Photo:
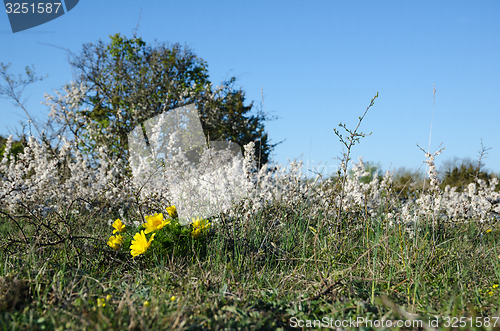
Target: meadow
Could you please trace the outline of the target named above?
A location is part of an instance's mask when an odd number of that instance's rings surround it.
[[[11,154],[12,138],[8,139],[0,166],[0,327],[5,330],[125,330],[278,329],[325,327],[353,329],[494,329],[499,316],[500,249],[496,242],[499,233],[496,217],[500,211],[500,195],[496,189],[498,179],[484,180],[477,176],[465,187],[442,187],[435,163],[438,152],[424,154],[429,176],[420,187],[411,178],[403,185],[412,188],[410,195],[403,195],[390,172],[370,177],[362,160],[354,162],[350,159],[351,151],[364,135],[358,130],[366,111],[354,130],[342,125],[336,133],[345,148],[338,173],[333,176],[306,177],[301,171],[300,161],[284,166],[259,165],[254,158],[254,144],[245,145],[244,157],[222,171],[207,172],[216,184],[233,175],[225,184],[244,189],[244,196],[223,198],[224,189],[217,190],[222,205],[216,214],[185,220],[172,202],[186,192],[173,188],[178,169],[190,169],[189,160],[181,157],[160,167],[161,175],[153,181],[134,182],[120,167],[120,162],[107,158],[105,149],[91,157],[81,152],[74,141],[63,141],[57,149],[33,137],[29,138],[22,152]],[[190,185],[202,189],[202,181]]]

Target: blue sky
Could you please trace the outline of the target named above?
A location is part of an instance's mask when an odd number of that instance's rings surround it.
[[[38,74],[48,75],[47,79],[26,90],[27,107],[41,121],[47,116],[48,108],[41,104],[44,93],[52,93],[73,78],[64,48],[78,53],[83,43],[107,39],[110,34],[121,33],[130,37],[138,24],[138,35],[148,42],[156,40],[187,45],[208,63],[211,80],[216,83],[233,76],[238,77],[237,86],[245,89],[248,101],[261,102],[261,89],[264,95],[264,111],[278,118],[266,124],[273,142],[285,141],[275,148],[274,159],[280,163],[286,163],[288,159],[301,158],[308,167],[324,164],[328,172],[336,169],[342,148],[332,131],[341,121],[353,127],[373,96],[379,91],[379,96],[362,125],[362,131],[374,133],[355,147],[353,157],[363,156],[365,161],[379,162],[385,170],[403,166],[416,169],[422,166],[423,154],[415,144],[427,148],[432,120],[432,151],[442,143],[446,149],[440,157],[441,161],[457,157],[476,158],[482,143],[491,149],[485,162],[488,169],[500,172],[500,141],[497,129],[500,122],[500,104],[497,99],[500,88],[500,2],[494,1],[203,1],[81,1],[72,11],[46,24],[15,34],[11,32],[7,14],[0,14],[1,62],[11,62],[14,72],[21,72],[25,65],[34,65]],[[0,100],[0,134],[6,134],[20,128],[20,121],[26,121],[25,116],[5,100]],[[433,115],[433,83],[437,89]]]

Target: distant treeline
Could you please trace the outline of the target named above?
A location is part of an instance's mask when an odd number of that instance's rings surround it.
[[[439,170],[440,178],[440,186],[443,191],[446,186],[456,187],[458,191],[466,190],[469,184],[476,182],[477,179],[485,180],[487,182],[493,178],[499,178],[498,174],[484,169],[479,163],[466,159],[461,159],[455,158],[444,162]],[[418,191],[424,190],[430,186],[424,170],[415,170],[402,167],[392,171],[392,190],[400,193],[401,197],[406,198],[410,197]],[[366,161],[365,168],[369,175],[360,178],[361,182],[368,183],[376,176],[381,180],[385,174],[380,165]],[[500,191],[500,185],[497,185],[496,191]]]

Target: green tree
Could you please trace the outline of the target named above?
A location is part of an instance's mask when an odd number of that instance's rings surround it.
[[[10,152],[13,157],[17,157],[17,154],[22,153],[24,149],[24,145],[26,144],[25,137],[24,135],[21,140],[15,140],[12,142],[12,146]],[[3,158],[5,151],[7,139],[5,137],[1,136],[0,137],[0,161]]]
[[[449,161],[444,165],[445,170],[443,179],[441,183],[443,189],[447,184],[453,187],[457,187],[458,191],[462,191],[467,188],[470,183],[474,183],[477,179],[481,179],[485,181],[489,181],[493,178],[493,174],[490,173],[479,168],[478,164],[466,159],[461,160],[457,159],[452,160],[454,161]]]
[[[245,92],[234,88],[235,78],[230,79],[215,89],[209,79],[207,64],[189,49],[178,44],[170,45],[162,43],[148,44],[137,36],[130,38],[117,34],[110,37],[110,43],[101,42],[84,44],[81,54],[72,56],[70,62],[76,73],[76,85],[83,87],[84,94],[76,111],[78,116],[59,116],[65,126],[83,142],[88,152],[95,152],[100,146],[105,146],[112,155],[126,160],[128,133],[143,122],[161,113],[177,107],[194,103],[197,107],[205,134],[211,140],[231,140],[241,146],[256,140],[256,155],[262,164],[267,162],[272,148],[264,128],[264,115],[258,112],[253,112],[253,104],[245,105]]]
[[[408,169],[404,167],[400,167],[393,172],[393,176],[392,189],[397,193],[400,198],[406,199],[416,194],[418,190],[421,190],[425,181],[425,174],[418,170]]]

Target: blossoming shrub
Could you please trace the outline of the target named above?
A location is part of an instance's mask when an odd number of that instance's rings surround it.
[[[112,161],[107,158],[105,150],[101,150],[99,160],[93,160],[81,153],[74,143],[66,141],[57,149],[44,145],[31,135],[22,153],[18,153],[15,157],[10,157],[13,139],[11,135],[7,141],[4,155],[0,163],[0,196],[3,208],[9,211],[14,211],[22,207],[32,211],[38,211],[46,214],[51,211],[64,211],[76,200],[81,199],[87,202],[86,208],[91,208],[93,203],[105,201],[108,206],[129,206],[133,200],[133,193],[127,182],[119,161]]]

